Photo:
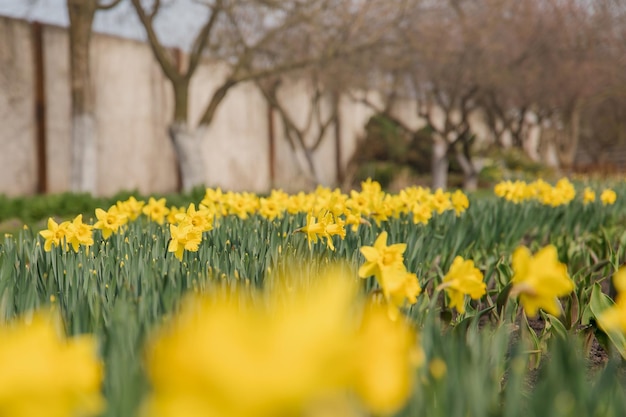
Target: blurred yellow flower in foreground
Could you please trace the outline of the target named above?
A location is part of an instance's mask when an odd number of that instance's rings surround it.
[[[596,198],[595,192],[590,188],[586,187],[583,192],[583,204],[588,204],[594,202]]]
[[[611,205],[615,203],[617,197],[616,192],[610,189],[606,189],[601,193],[600,200],[601,200],[603,205]]]
[[[413,384],[413,378],[415,373],[412,368],[421,365],[424,360],[424,354],[416,345],[415,335],[403,321],[391,321],[386,314],[386,310],[381,305],[370,305],[365,310],[362,326],[359,333],[359,348],[357,352],[357,372],[354,378],[354,384],[355,390],[369,410],[375,414],[391,414],[399,409],[410,395]]]
[[[520,302],[528,316],[532,317],[536,316],[540,308],[550,314],[557,316],[561,313],[561,307],[557,297],[565,296],[572,292],[575,286],[568,274],[566,265],[559,262],[556,247],[548,245],[532,256],[528,248],[522,246],[517,248],[513,254],[512,265],[514,273],[512,280],[513,285],[511,296],[519,295]]]
[[[267,294],[253,293],[250,298],[238,293],[230,301],[199,298],[188,299],[180,315],[152,341],[146,356],[148,375],[154,390],[143,405],[143,415],[154,417],[173,417],[218,416],[222,417],[300,415],[321,402],[348,401],[347,390],[359,394],[364,404],[377,412],[391,412],[401,408],[411,391],[416,343],[414,332],[403,322],[390,322],[382,308],[366,311],[362,320],[358,319],[360,307],[354,282],[337,272],[312,281],[290,281],[274,287]]]
[[[618,331],[626,334],[626,267],[622,267],[613,275],[613,283],[618,293],[617,295],[615,304],[602,312],[602,313],[598,318],[598,323],[601,328],[606,331]]]
[[[450,299],[450,308],[455,308],[461,314],[465,313],[465,295],[469,295],[473,299],[478,299],[486,293],[486,285],[483,281],[483,275],[479,269],[475,268],[473,260],[466,260],[458,255],[453,261],[447,274],[444,276],[443,281],[437,288],[439,290],[444,289]]]
[[[100,387],[103,377],[103,366],[96,356],[96,342],[90,335],[64,339],[51,318],[38,314],[28,323],[23,321],[0,326],[0,415],[14,417],[84,417],[98,414],[103,410],[104,401],[100,393]]]

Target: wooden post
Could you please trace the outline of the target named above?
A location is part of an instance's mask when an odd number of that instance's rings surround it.
[[[275,184],[276,175],[275,170],[275,138],[274,115],[274,111],[273,106],[269,103],[267,103],[268,130],[269,159],[269,168],[270,184],[270,188],[274,188]]]
[[[342,164],[342,140],[341,129],[340,106],[340,98],[339,94],[335,92],[333,95],[334,126],[335,146],[335,158],[336,170],[337,182],[339,185],[343,184],[344,174]]]
[[[179,73],[183,73],[183,51],[179,48],[173,48],[173,55],[176,67]],[[182,192],[183,188],[182,173],[182,169],[179,158],[175,158],[176,170],[176,188],[178,192]]]
[[[46,139],[46,105],[45,82],[45,70],[43,44],[43,32],[41,23],[37,22],[33,22],[31,26],[32,30],[33,50],[34,82],[35,86],[34,90],[35,116],[36,122],[35,143],[37,166],[37,193],[41,194],[46,193],[48,189],[47,172],[47,161],[46,156],[47,152]]]

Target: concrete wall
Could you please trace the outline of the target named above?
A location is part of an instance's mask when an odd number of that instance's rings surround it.
[[[36,152],[35,141],[35,119],[33,54],[31,38],[31,28],[21,22],[7,19],[0,18],[0,193],[5,193],[9,195],[30,194],[36,192],[37,180]]]
[[[206,164],[206,185],[236,191],[244,191],[267,192],[270,187],[270,180],[267,106],[260,92],[250,83],[243,83],[231,89],[218,108],[214,119],[205,135],[203,153]],[[226,76],[226,68],[216,64],[204,64],[199,67],[191,85],[190,111],[192,125],[196,125],[214,92],[219,86]]]
[[[172,87],[156,62],[148,45],[141,42],[98,34],[92,37],[91,62],[96,114],[98,195],[110,195],[121,190],[138,190],[145,194],[175,191],[178,183],[176,157],[167,132],[173,111]],[[206,185],[236,191],[268,192],[272,186],[292,192],[312,186],[305,173],[303,156],[290,147],[279,116],[274,111],[274,180],[272,184],[268,105],[254,83],[243,83],[231,89],[218,109],[212,124],[204,133],[202,155],[206,163],[205,170]],[[34,92],[33,40],[30,23],[0,17],[0,193],[15,195],[36,193],[38,176]],[[49,192],[67,191],[70,187],[70,153],[71,106],[69,80],[68,33],[64,28],[44,26],[43,34],[45,90],[47,186]],[[339,103],[339,136],[331,125],[313,156],[315,168],[321,185],[338,186],[337,148],[340,149],[341,170],[345,175],[350,160],[364,134],[364,127],[373,113],[372,108],[343,95]],[[195,126],[214,91],[226,77],[226,66],[203,61],[192,80],[190,91],[190,124]],[[304,79],[285,79],[279,90],[279,100],[300,127],[305,127],[314,91]],[[412,127],[424,126],[425,121],[416,116],[415,101],[405,100],[394,107],[394,114]],[[317,135],[320,126],[314,122],[306,132],[306,141],[310,144]],[[322,113],[325,118],[330,112],[329,99],[322,101]],[[376,94],[370,92],[368,100],[376,102]],[[473,120],[474,127],[480,125],[480,120]]]
[[[46,150],[48,191],[54,193],[66,191],[70,188],[70,173],[71,145],[70,140],[71,130],[71,102],[69,78],[69,47],[66,31],[60,28],[47,26],[44,29],[44,67],[46,98],[46,135],[47,143]],[[4,134],[0,130],[0,135]]]
[[[144,193],[176,191],[178,171],[174,150],[167,134],[167,127],[172,117],[173,97],[171,86],[155,61],[148,45],[131,40],[96,34],[92,38],[91,62],[96,115],[98,194],[109,195],[124,189],[136,189]],[[295,155],[284,136],[280,119],[274,114],[275,150],[274,166],[275,182],[271,184],[268,104],[254,83],[243,83],[231,89],[219,108],[213,122],[205,134],[202,151],[206,166],[206,184],[230,190],[268,191],[273,185],[293,192],[307,185]],[[30,22],[0,18],[0,181],[0,193],[15,195],[36,193],[38,168],[36,160],[33,44]],[[47,185],[48,192],[68,191],[70,187],[70,154],[71,104],[69,80],[68,34],[66,28],[43,26],[45,92]],[[342,164],[347,165],[372,110],[342,97],[340,106],[341,130],[338,144],[334,128],[329,128],[319,148],[314,152],[315,165],[321,184],[337,185],[336,150],[340,145]],[[200,65],[191,83],[190,103],[191,125],[195,126],[211,96],[226,74],[224,66],[205,62]],[[311,88],[300,80],[290,80],[281,91],[281,100],[300,124],[310,109]],[[314,126],[308,133],[310,141],[316,133]]]

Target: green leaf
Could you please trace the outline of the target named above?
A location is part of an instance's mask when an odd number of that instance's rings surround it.
[[[498,315],[502,316],[502,313],[505,307],[509,297],[510,292],[514,284],[510,283],[506,285],[498,295],[496,302],[497,309]]]
[[[567,330],[564,324],[556,317],[550,314],[546,313],[542,311],[541,314],[546,322],[546,329],[552,333],[557,335],[567,341],[568,334]]]
[[[602,292],[600,284],[596,283],[593,287],[589,307],[596,321],[603,311],[615,305],[612,299]],[[610,332],[603,331],[623,358],[626,359],[626,336],[622,333],[618,331],[608,331]]]

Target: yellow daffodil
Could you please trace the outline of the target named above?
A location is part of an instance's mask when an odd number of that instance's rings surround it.
[[[469,206],[469,201],[466,195],[460,190],[456,190],[451,196],[451,203],[457,217],[466,210]]]
[[[359,249],[367,261],[359,268],[358,274],[360,278],[366,278],[374,274],[381,282],[382,269],[397,265],[403,266],[403,254],[406,249],[406,243],[398,243],[387,246],[387,232],[383,231],[376,239],[373,246],[363,246]]]
[[[104,401],[101,394],[101,385],[104,373],[102,364],[96,357],[96,343],[92,336],[83,336],[66,339],[53,319],[38,313],[30,320],[20,320],[0,327],[0,414],[4,416],[19,417],[59,417],[92,416],[100,414],[104,407]]]
[[[353,213],[361,215],[369,215],[370,211],[369,200],[366,194],[362,193],[352,190],[350,193],[350,198],[346,201],[346,205]]]
[[[357,232],[358,230],[359,225],[362,224],[363,220],[360,215],[361,214],[355,214],[351,212],[348,210],[345,215],[346,216],[345,223],[346,225],[350,225],[351,227],[352,232]]]
[[[203,232],[209,231],[213,229],[213,216],[211,212],[204,206],[200,206],[199,210],[195,210],[195,206],[192,202],[189,206],[186,211],[183,210],[175,215],[176,223],[182,223],[187,221],[195,228]]]
[[[384,230],[378,237],[373,246],[365,246],[360,249],[366,260],[359,269],[358,273],[361,278],[366,278],[374,274],[381,289],[388,307],[388,315],[392,320],[396,320],[399,316],[399,310],[407,300],[411,304],[415,304],[417,297],[421,291],[417,277],[413,274],[408,272],[405,267],[403,261],[403,254],[406,249],[406,244],[402,243],[387,246],[387,234]]]
[[[402,407],[411,393],[414,382],[414,368],[421,365],[425,354],[416,344],[415,334],[404,322],[390,320],[381,306],[371,305],[365,311],[362,325],[359,336],[360,344],[363,348],[356,359],[358,363],[355,390],[369,410],[376,415],[391,415]]]
[[[569,294],[575,287],[574,283],[569,276],[565,265],[559,262],[556,248],[552,245],[548,245],[532,256],[528,248],[522,246],[517,248],[513,254],[512,265],[514,273],[512,280],[513,285],[511,296],[519,295],[519,301],[528,316],[533,317],[537,315],[539,309],[542,309],[548,313],[557,316],[561,313],[561,307],[558,298]]]
[[[301,191],[297,194],[289,196],[286,202],[286,209],[289,214],[296,214],[302,212],[309,212],[313,210],[313,203],[314,195],[305,193]]]
[[[325,234],[327,238],[327,245],[332,251],[336,250],[332,241],[332,236],[339,236],[342,240],[346,237],[345,221],[338,217],[334,217],[332,213],[328,212],[325,217]]]
[[[465,313],[465,295],[469,295],[473,299],[478,299],[486,293],[486,285],[483,281],[483,275],[479,269],[475,268],[473,260],[466,260],[457,255],[453,261],[447,274],[444,276],[442,284],[437,287],[438,291],[444,288],[450,300],[450,308],[455,308],[461,314]]]
[[[259,198],[255,195],[251,193],[238,193],[228,192],[223,196],[224,204],[226,205],[228,214],[232,214],[242,219],[246,219],[251,214],[257,211],[259,207]]]
[[[417,300],[417,296],[422,292],[416,275],[407,271],[403,265],[392,265],[394,266],[382,268],[379,284],[388,306],[388,315],[391,320],[397,320],[400,315],[399,309],[408,301],[409,304],[415,304]]]
[[[610,189],[605,189],[601,194],[600,199],[603,205],[611,205],[615,203],[617,197],[616,192]]]
[[[269,198],[260,198],[260,205],[259,214],[267,219],[271,221],[277,218],[281,218],[283,214],[283,208],[276,200]]]
[[[333,236],[338,236],[342,239],[344,239],[346,234],[345,225],[345,221],[339,217],[334,217],[332,213],[327,211],[328,212],[320,212],[318,218],[314,217],[312,213],[308,213],[306,219],[307,224],[304,226],[296,230],[296,232],[306,233],[308,242],[310,249],[312,242],[316,243],[318,239],[326,238],[327,246],[334,251],[335,249],[332,239]]]
[[[325,236],[326,232],[326,225],[322,216],[319,223],[312,213],[308,213],[306,217],[306,225],[303,227],[297,230],[298,231],[306,234],[310,250],[312,248],[311,244],[317,242],[318,238]]]
[[[98,220],[94,225],[93,228],[102,230],[103,239],[108,239],[113,233],[117,233],[120,227],[125,223],[126,215],[125,213],[121,213],[117,207],[118,206],[111,206],[108,211],[98,208],[94,211]]]
[[[435,193],[431,197],[429,201],[432,208],[432,210],[436,211],[438,214],[442,214],[443,212],[452,208],[452,204],[450,200],[450,192],[445,192],[441,189],[437,189]]]
[[[68,226],[69,234],[69,238],[68,240],[75,252],[78,252],[80,245],[86,246],[90,246],[94,243],[92,230],[93,226],[83,223],[81,214],[76,217]]]
[[[178,225],[170,224],[170,234],[171,236],[168,247],[168,252],[173,252],[176,258],[180,261],[182,261],[184,250],[195,252],[197,251],[202,240],[202,229],[194,227],[188,218],[187,221],[183,222]]]
[[[67,236],[69,232],[69,222],[64,222],[60,224],[56,223],[53,218],[49,218],[47,223],[48,229],[38,232],[45,239],[44,246],[44,250],[47,252],[51,251],[53,245],[58,247],[67,244]]]
[[[127,200],[116,203],[120,211],[121,212],[126,214],[129,221],[135,221],[142,213],[142,209],[145,204],[145,201],[138,201],[134,196],[130,196]]]
[[[594,191],[588,187],[586,187],[583,192],[583,204],[588,204],[594,202],[596,198],[596,195]]]
[[[182,218],[185,218],[186,211],[185,207],[181,207],[171,206],[169,209],[168,216],[167,214],[166,221],[170,224],[177,224],[179,223],[178,216],[183,214]]]
[[[494,188],[494,193],[500,197],[517,204],[529,200],[539,200],[542,204],[554,207],[567,204],[575,198],[576,192],[572,183],[566,178],[561,178],[554,187],[545,181],[540,179],[528,184],[522,181],[504,181],[498,184]]]
[[[617,291],[617,295],[615,304],[602,312],[597,319],[599,325],[603,330],[608,332],[615,331],[626,334],[626,267],[622,267],[613,275],[613,282],[614,286]]]
[[[428,204],[421,203],[417,203],[412,206],[411,211],[414,225],[420,223],[426,225],[432,217],[432,210]]]
[[[158,200],[150,196],[148,203],[144,206],[142,210],[143,214],[147,216],[150,220],[157,223],[161,225],[164,223],[165,219],[169,212],[169,210],[166,206],[166,199],[162,198]]]
[[[383,310],[366,311],[362,320],[355,319],[354,308],[358,306],[357,289],[349,276],[331,273],[311,281],[300,279],[272,286],[272,290],[262,296],[215,300],[206,296],[188,299],[178,317],[150,343],[146,358],[147,372],[153,390],[144,403],[142,415],[154,417],[201,416],[239,417],[244,416],[267,417],[281,415],[304,415],[318,402],[343,397],[349,391],[358,394],[369,409],[376,412],[393,412],[403,405],[411,391],[415,357],[416,343],[415,335],[403,321],[390,322]],[[269,301],[257,304],[252,301],[261,299]]]
[[[601,328],[606,331],[617,331],[626,334],[626,295],[622,295],[617,298],[615,304],[602,312],[598,319],[598,323]]]
[[[205,195],[199,205],[206,207],[215,217],[219,217],[227,215],[227,209],[224,203],[223,199],[224,195],[219,187],[216,189],[206,188]]]

